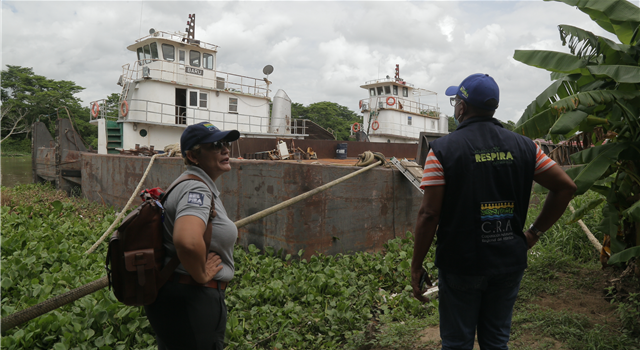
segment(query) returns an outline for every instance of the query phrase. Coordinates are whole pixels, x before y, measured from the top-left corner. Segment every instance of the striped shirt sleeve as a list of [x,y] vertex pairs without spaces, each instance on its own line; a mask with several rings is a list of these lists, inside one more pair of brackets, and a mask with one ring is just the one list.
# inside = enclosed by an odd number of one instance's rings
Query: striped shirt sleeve
[[421,183],[419,188],[423,189],[428,186],[438,186],[445,185],[445,181],[443,168],[441,164],[431,149],[427,156],[425,166]]
[[537,144],[536,145],[536,163],[535,168],[534,175],[537,175],[547,170],[557,163],[554,161],[545,154]]

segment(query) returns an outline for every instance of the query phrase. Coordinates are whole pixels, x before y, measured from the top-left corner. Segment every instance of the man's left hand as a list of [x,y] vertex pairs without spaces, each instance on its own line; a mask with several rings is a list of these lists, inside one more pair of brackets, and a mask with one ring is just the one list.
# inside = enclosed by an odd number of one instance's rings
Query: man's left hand
[[426,270],[422,267],[416,270],[412,269],[411,274],[412,279],[411,282],[414,297],[418,300],[422,302],[427,302],[430,300],[422,295],[429,289],[427,288],[423,290],[420,289],[420,281],[424,273],[425,279],[425,283],[427,287],[431,287],[432,287],[432,283]]
[[539,239],[539,237],[531,232],[530,230],[526,230],[524,234],[527,241],[528,248],[530,249],[536,244]]

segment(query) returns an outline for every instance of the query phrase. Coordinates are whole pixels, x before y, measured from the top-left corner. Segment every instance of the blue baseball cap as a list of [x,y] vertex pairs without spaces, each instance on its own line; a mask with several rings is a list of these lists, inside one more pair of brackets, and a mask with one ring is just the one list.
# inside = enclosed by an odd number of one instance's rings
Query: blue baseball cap
[[[459,86],[451,86],[447,88],[445,94],[448,96],[454,96],[456,95],[469,104],[487,110],[494,110],[498,108],[499,98],[499,87],[493,78],[486,74],[476,73],[478,74],[473,74],[464,79]],[[493,99],[496,101],[489,101]]]
[[186,158],[186,151],[199,144],[213,143],[214,142],[223,140],[231,142],[236,140],[240,137],[240,133],[236,130],[222,131],[209,122],[202,122],[197,124],[191,125],[186,128],[181,136],[180,145],[183,158]]

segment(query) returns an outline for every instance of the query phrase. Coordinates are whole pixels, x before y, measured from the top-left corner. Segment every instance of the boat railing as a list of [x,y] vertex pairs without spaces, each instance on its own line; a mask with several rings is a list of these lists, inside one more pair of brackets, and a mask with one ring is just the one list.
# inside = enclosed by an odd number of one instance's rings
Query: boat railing
[[379,96],[363,99],[359,101],[359,105],[362,112],[368,111],[389,110],[396,110],[400,112],[406,112],[425,116],[425,117],[437,119],[439,118],[439,108],[436,106],[421,103],[411,100],[399,97],[397,96],[387,95],[385,96]]
[[404,86],[411,87],[413,88],[415,86],[412,84],[408,83],[401,80],[399,81],[394,78],[381,78],[373,80],[367,81],[366,81],[364,85],[367,85],[381,83],[396,83],[400,84]]
[[101,99],[90,102],[89,106],[90,110],[90,120],[103,119],[117,120],[118,116],[118,110],[117,106],[108,104],[106,99]]
[[365,126],[364,131],[368,133],[369,136],[387,136],[398,137],[398,136],[414,140],[418,140],[421,132],[431,132],[436,133],[440,132],[440,124],[444,121],[436,119],[427,119],[425,118],[418,120],[412,118],[411,125],[405,120],[402,122],[395,122],[393,118],[380,120],[374,116],[370,118],[370,124],[374,121],[378,121],[377,130],[373,130],[373,125]]
[[[182,42],[183,39],[187,37],[187,34],[182,32],[176,32],[172,33],[163,31],[156,31],[153,33],[136,40],[136,44],[137,43],[141,42],[151,37],[158,38],[162,38],[178,42]],[[191,40],[191,44],[192,43],[202,48],[210,50],[217,50],[219,46],[212,44],[208,43],[198,40]]]
[[[126,117],[119,117],[118,122],[141,122],[168,126],[183,125],[184,127],[206,121],[210,122],[223,130],[231,130],[233,129],[248,133],[269,133],[270,118],[263,116],[244,114],[232,112],[226,112],[207,110],[195,107],[190,107],[147,100],[135,99],[131,99],[128,103],[129,110]],[[291,134],[302,135],[306,134],[307,127],[304,120],[294,120],[291,126]],[[98,117],[93,119],[110,119],[110,113],[106,112],[104,114],[99,113]],[[102,106],[106,102],[102,100]]]
[[123,85],[123,93],[120,100],[126,99],[127,93],[127,83],[147,79],[169,82],[169,83],[186,85],[192,88],[203,88],[211,90],[227,91],[261,97],[268,97],[269,88],[265,80],[209,69],[197,68],[193,70],[203,75],[186,73],[186,69],[191,67],[184,63],[174,62],[158,59],[144,59],[135,61],[132,67],[129,63],[122,66],[123,69],[122,80],[118,83]]

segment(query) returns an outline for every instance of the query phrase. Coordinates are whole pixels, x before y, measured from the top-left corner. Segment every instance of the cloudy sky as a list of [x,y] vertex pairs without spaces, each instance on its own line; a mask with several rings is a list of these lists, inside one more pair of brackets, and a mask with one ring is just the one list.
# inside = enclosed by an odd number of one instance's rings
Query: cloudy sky
[[546,71],[521,64],[512,58],[515,49],[537,49],[569,52],[560,42],[557,24],[570,24],[619,41],[599,27],[584,13],[563,3],[536,1],[390,1],[236,2],[214,1],[6,1],[2,0],[2,67],[13,65],[32,67],[36,74],[59,80],[70,80],[87,89],[78,95],[85,104],[121,90],[116,84],[124,64],[133,63],[136,55],[125,48],[153,28],[162,31],[185,31],[188,13],[197,13],[196,39],[220,46],[218,53],[218,70],[259,78],[263,77],[262,68],[269,63],[276,69],[270,76],[273,93],[282,88],[293,101],[306,105],[322,101],[336,102],[357,112],[359,100],[367,97],[367,91],[359,87],[367,81],[394,74],[395,65],[399,63],[401,78],[415,86],[438,92],[437,102],[443,112],[450,116],[453,110],[444,94],[446,87],[459,84],[469,74],[481,72],[493,75],[501,89],[500,105],[496,117],[504,121],[517,121],[525,108],[551,81]]

